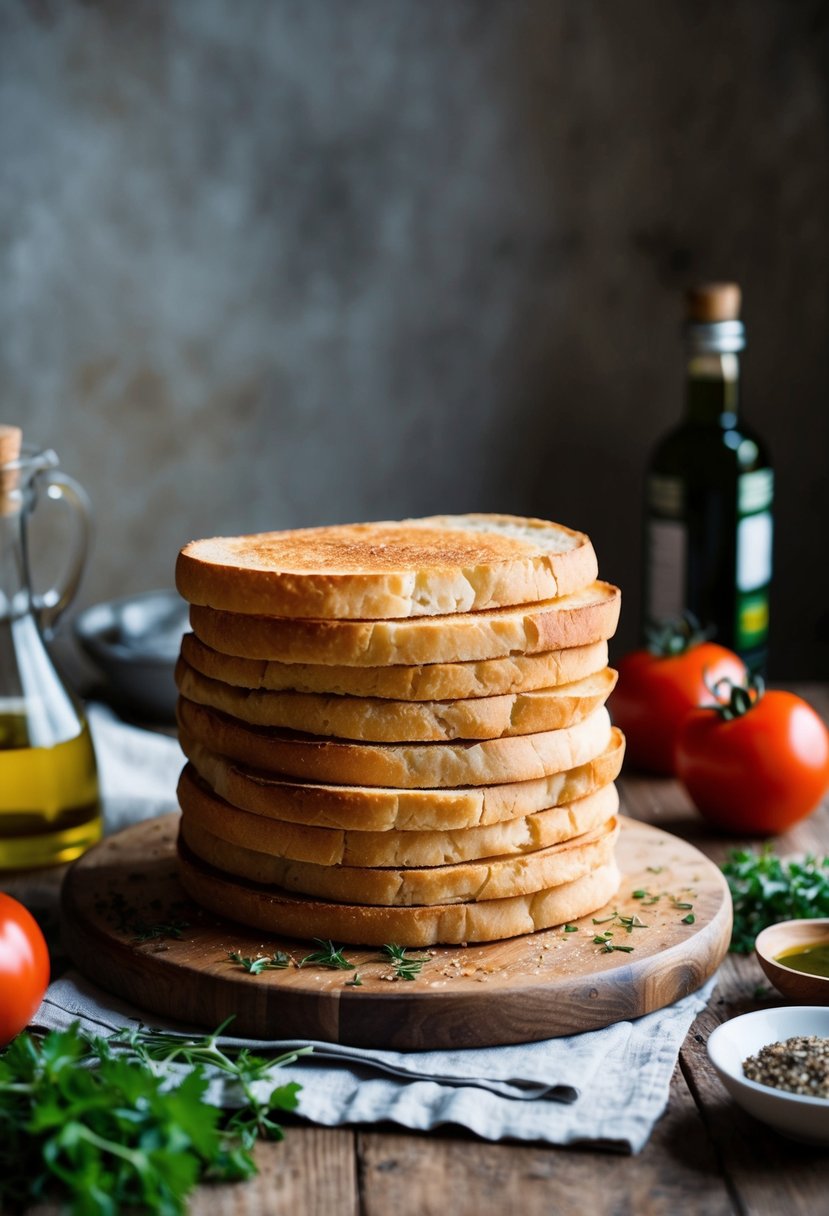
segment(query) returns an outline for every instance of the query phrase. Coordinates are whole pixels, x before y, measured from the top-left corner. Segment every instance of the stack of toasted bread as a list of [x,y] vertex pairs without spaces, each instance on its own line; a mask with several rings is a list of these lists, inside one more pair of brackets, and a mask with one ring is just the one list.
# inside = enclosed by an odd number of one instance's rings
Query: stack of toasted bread
[[192,632],[183,641],[178,670],[180,740],[189,762],[180,778],[180,875],[186,890],[200,904],[250,926],[285,935],[371,945],[393,942],[406,947],[503,939],[586,916],[611,899],[619,882],[614,856],[618,803],[614,785],[625,746],[604,707],[616,678],[607,665],[607,643],[619,620],[620,592],[597,578],[596,556],[587,536],[545,521],[498,515],[470,515],[302,530],[191,542],[178,556],[177,585],[191,605]]

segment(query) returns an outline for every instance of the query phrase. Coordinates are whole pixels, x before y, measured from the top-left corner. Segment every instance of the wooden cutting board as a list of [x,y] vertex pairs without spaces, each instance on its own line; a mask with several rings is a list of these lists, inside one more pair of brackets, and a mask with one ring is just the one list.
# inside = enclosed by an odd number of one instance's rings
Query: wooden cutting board
[[[578,930],[553,929],[497,943],[409,952],[427,960],[415,981],[398,980],[376,949],[344,948],[362,982],[350,987],[355,971],[331,970],[314,965],[250,974],[227,957],[232,951],[251,958],[284,950],[297,962],[317,947],[312,944],[271,937],[202,911],[185,896],[176,878],[177,813],[130,827],[95,846],[70,869],[63,887],[63,929],[67,948],[79,970],[103,988],[150,1013],[212,1030],[233,1013],[232,1033],[259,1038],[316,1039],[358,1046],[407,1050],[482,1046],[531,1041],[593,1029],[656,1010],[699,988],[716,969],[727,950],[731,929],[731,900],[719,869],[690,844],[650,826],[624,819],[617,854],[623,877],[617,898],[602,911],[575,923]],[[593,938],[612,930],[611,943],[634,950],[606,952]],[[634,916],[645,925],[628,930],[619,918]]]

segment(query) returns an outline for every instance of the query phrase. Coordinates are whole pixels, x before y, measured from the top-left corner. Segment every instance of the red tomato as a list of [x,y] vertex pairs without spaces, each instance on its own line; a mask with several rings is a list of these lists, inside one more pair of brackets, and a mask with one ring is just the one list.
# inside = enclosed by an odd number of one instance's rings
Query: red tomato
[[0,1046],[4,1046],[26,1027],[39,1006],[49,981],[50,969],[48,949],[38,924],[24,906],[8,895],[0,893]]
[[781,833],[814,810],[829,787],[829,733],[820,717],[807,703],[788,691],[770,691],[758,696],[747,710],[726,721],[717,710],[698,710],[689,715],[681,729],[677,747],[677,773],[701,814],[715,826],[730,833],[767,835]]
[[626,736],[626,756],[631,767],[663,775],[674,775],[674,752],[680,727],[690,711],[703,704],[713,704],[715,699],[708,689],[725,677],[740,684],[745,679],[746,667],[736,654],[712,642],[702,641],[677,654],[662,656],[643,649],[629,654],[618,665],[618,683],[608,703],[613,719]]

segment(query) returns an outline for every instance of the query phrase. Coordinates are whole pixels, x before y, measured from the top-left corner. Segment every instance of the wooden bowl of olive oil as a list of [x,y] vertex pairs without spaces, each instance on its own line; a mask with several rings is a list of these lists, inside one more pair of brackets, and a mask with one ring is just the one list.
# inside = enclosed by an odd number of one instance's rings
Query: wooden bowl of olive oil
[[782,922],[768,927],[759,934],[755,942],[755,950],[761,966],[772,985],[782,994],[791,1000],[802,1003],[829,1005],[829,918],[799,919]]

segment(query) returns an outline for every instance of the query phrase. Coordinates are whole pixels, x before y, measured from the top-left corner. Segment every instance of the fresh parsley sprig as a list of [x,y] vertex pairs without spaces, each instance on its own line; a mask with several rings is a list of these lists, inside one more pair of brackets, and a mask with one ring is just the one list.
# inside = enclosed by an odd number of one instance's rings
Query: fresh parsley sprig
[[[165,1216],[181,1216],[186,1210],[186,1196],[202,1178],[229,1180],[247,1178],[257,1172],[250,1152],[257,1137],[282,1138],[282,1130],[272,1115],[296,1108],[299,1086],[293,1083],[273,1088],[264,1100],[256,1095],[254,1083],[268,1079],[272,1069],[294,1061],[305,1049],[274,1059],[257,1058],[244,1050],[233,1057],[216,1043],[227,1022],[213,1034],[193,1039],[140,1029],[125,1031],[109,1040],[84,1034],[77,1025],[40,1037],[25,1031],[0,1056],[0,1200],[12,1211],[52,1197],[63,1201],[74,1216],[118,1216],[133,1209]],[[205,1065],[216,1067],[238,1083],[248,1105],[231,1115],[205,1102],[208,1083]],[[156,1068],[159,1062],[178,1062],[190,1068],[175,1085]]]
[[751,953],[755,938],[764,927],[782,920],[829,916],[829,856],[819,857],[808,853],[801,859],[784,861],[774,853],[769,845],[760,850],[733,850],[722,867],[730,889],[734,910],[734,923],[730,950],[737,953]]

